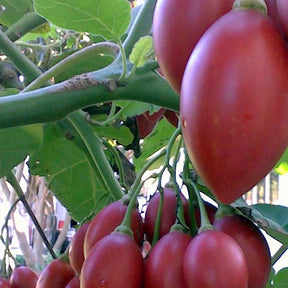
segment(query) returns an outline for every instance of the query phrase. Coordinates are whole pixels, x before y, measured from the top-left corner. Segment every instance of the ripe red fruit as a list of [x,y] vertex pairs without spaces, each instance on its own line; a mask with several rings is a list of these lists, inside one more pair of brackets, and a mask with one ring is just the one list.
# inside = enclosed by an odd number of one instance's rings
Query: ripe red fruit
[[269,247],[265,238],[259,228],[252,222],[243,216],[237,215],[233,215],[229,216],[225,216],[219,219],[215,220],[214,225],[217,230],[221,231],[230,236],[236,241],[241,248],[244,253],[248,267],[248,274],[249,278],[248,283],[248,288],[265,288],[270,275],[271,265],[271,259]]
[[147,119],[144,115],[145,114],[135,115],[136,119],[139,136],[140,139],[144,139],[145,138],[152,132],[158,121],[158,120],[155,121],[151,121]]
[[184,275],[187,287],[216,288],[248,288],[248,270],[246,260],[242,250],[233,238],[222,232],[214,230],[207,230],[200,233],[191,241],[186,250],[184,258],[183,267]]
[[[159,239],[169,232],[172,225],[175,224],[176,219],[177,207],[177,200],[176,193],[172,188],[165,187],[163,192],[164,198],[160,224],[159,235]],[[154,234],[154,229],[157,217],[158,210],[161,196],[159,192],[152,196],[152,197],[148,203],[145,215],[144,224],[146,236],[148,241],[152,242]],[[184,209],[187,223],[189,222],[189,213],[188,202],[186,198],[182,194],[181,200],[183,204]]]
[[11,288],[9,280],[5,279],[7,278],[0,277],[0,287],[3,288]]
[[153,23],[153,39],[157,58],[161,71],[166,79],[175,90],[180,93],[181,81],[185,68],[186,64],[193,49],[200,38],[210,25],[214,23],[217,19],[225,13],[231,10],[234,0],[192,0],[188,1],[182,0],[158,0],[155,9]]
[[288,4],[286,0],[276,0],[277,11],[279,19],[283,29],[286,36],[287,38],[288,36],[288,19],[287,15],[288,9]]
[[156,112],[155,112],[152,114],[149,113],[149,111],[144,112],[143,114],[148,121],[153,122],[157,121],[161,119],[166,110],[165,108],[161,108]]
[[164,116],[168,121],[168,122],[176,128],[178,127],[179,117],[177,113],[171,110],[166,110],[164,114]]
[[38,280],[36,284],[36,288],[40,288],[63,287],[75,276],[75,273],[70,264],[60,259],[56,259],[49,263],[41,272],[39,276]]
[[36,287],[36,283],[38,279],[38,274],[27,266],[18,266],[13,270],[11,275],[10,278],[10,284],[11,288],[34,288]]
[[68,283],[65,287],[66,288],[80,288],[80,280],[78,275],[75,275]]
[[187,287],[185,283],[183,271],[183,261],[185,252],[187,247],[192,239],[191,235],[184,233],[180,231],[175,231],[167,234],[162,237],[153,247],[146,261],[145,266],[145,277],[144,275],[145,288],[172,288],[176,287],[183,288]]
[[180,101],[180,112],[183,136],[188,153],[192,163],[200,177],[210,190],[221,202],[229,204],[251,189],[255,185],[271,170],[281,157],[288,144],[288,132],[287,128],[288,118],[288,53],[282,38],[271,19],[263,14],[253,10],[233,11],[223,16],[209,28],[198,43],[191,55],[183,77]]
[[143,259],[139,247],[131,236],[121,234],[117,232],[113,232],[100,240],[93,246],[84,262],[81,272],[80,280],[81,288],[93,288],[97,287],[114,288],[137,288],[141,287],[143,279]]
[[70,243],[69,250],[69,261],[71,266],[74,270],[76,273],[80,273],[84,259],[84,247],[83,249],[84,244],[84,240],[90,221],[89,221],[85,223],[77,230]]
[[[87,257],[92,246],[96,244],[100,239],[114,231],[115,228],[120,225],[125,215],[127,208],[128,207],[119,200],[108,205],[101,210],[92,220],[87,230],[84,241],[84,256]],[[140,247],[142,242],[144,233],[143,221],[139,211],[135,208],[132,213],[131,228],[134,234],[134,238]]]

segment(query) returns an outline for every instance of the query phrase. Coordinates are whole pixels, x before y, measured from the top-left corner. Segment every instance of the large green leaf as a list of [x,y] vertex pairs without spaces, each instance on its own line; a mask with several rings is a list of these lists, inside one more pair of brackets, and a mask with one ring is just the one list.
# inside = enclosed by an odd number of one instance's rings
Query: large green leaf
[[1,10],[0,15],[0,23],[5,26],[9,26],[13,24],[18,20],[24,16],[24,14],[33,11],[33,5],[32,0],[0,0],[0,6],[1,4],[4,8],[3,9],[3,13]]
[[1,129],[0,132],[0,177],[4,176],[14,167],[22,161],[34,150],[38,149],[42,141],[43,135],[43,130],[41,124],[31,125]]
[[109,40],[118,40],[121,35],[126,31],[129,25],[131,16],[130,15],[130,3],[126,0],[88,0],[84,1],[74,0],[34,0],[34,5],[37,12],[53,24],[62,28],[83,32],[88,32],[96,35],[100,35]]
[[29,163],[30,171],[33,174],[46,176],[50,188],[58,199],[67,209],[75,220],[80,221],[93,211],[96,212],[113,200],[108,191],[105,190],[96,169],[92,166],[86,153],[79,145],[77,135],[72,135],[63,131],[63,127],[58,124],[46,124],[44,131],[44,141],[42,147],[36,152],[31,155]]

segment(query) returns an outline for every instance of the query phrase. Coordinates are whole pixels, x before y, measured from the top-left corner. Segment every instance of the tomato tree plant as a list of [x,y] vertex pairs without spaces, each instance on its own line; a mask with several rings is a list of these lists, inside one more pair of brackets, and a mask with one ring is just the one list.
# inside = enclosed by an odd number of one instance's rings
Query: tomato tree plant
[[[16,194],[1,233],[1,240],[9,249],[9,235],[8,222],[14,208],[20,203],[24,206],[48,249],[50,260],[57,257],[27,199],[29,195],[20,184],[16,167],[23,162],[29,169],[29,176],[45,177],[47,188],[67,209],[72,219],[80,225],[101,216],[101,211],[120,200],[127,201],[136,211],[138,194],[146,195],[141,189],[148,180],[155,179],[157,194],[164,189],[166,171],[178,201],[170,214],[164,206],[163,216],[168,212],[168,216],[199,241],[204,238],[231,239],[216,231],[198,233],[199,220],[195,218],[199,201],[194,192],[199,189],[210,201],[231,203],[235,209],[283,245],[272,258],[271,269],[288,246],[288,222],[283,217],[287,211],[287,207],[271,204],[249,205],[240,197],[261,180],[277,164],[285,163],[285,157],[279,161],[287,145],[287,100],[288,55],[284,32],[285,17],[277,12],[277,1],[267,1],[268,15],[264,1],[196,1],[160,12],[160,8],[155,9],[156,0],[147,0],[135,7],[126,0],[99,0],[92,5],[89,1],[68,1],[20,0],[16,8],[12,0],[1,1],[0,61],[0,175],[3,186],[12,187]],[[101,233],[108,229],[104,237],[91,248],[91,252],[106,259],[108,247],[116,248],[120,237],[127,247],[135,246],[131,237],[111,233],[125,222],[125,227],[133,230],[133,219],[128,219],[127,212],[120,211],[122,216],[113,221],[111,213],[105,219],[106,223],[113,222],[113,227],[99,228]],[[161,64],[161,53],[157,46],[165,32],[173,32],[172,43],[163,48],[186,47],[181,33],[195,36],[187,52],[175,51]],[[172,68],[177,67],[177,83],[171,82],[164,67],[173,58]],[[92,278],[94,261],[89,253],[84,262],[86,276]],[[191,220],[187,220],[180,199],[183,189]],[[243,288],[246,282],[245,263],[237,276]],[[231,11],[233,2],[237,8],[240,2],[249,6],[245,11]],[[215,259],[222,259],[211,245],[208,250]],[[275,286],[285,271],[271,279],[271,285]],[[6,251],[2,266],[10,268],[6,260],[12,256]],[[96,263],[106,276],[110,273],[101,263]],[[143,268],[137,251],[137,270]],[[142,235],[136,247],[144,248]],[[133,286],[138,285],[143,277],[138,275]],[[165,27],[173,24],[173,30],[159,28],[164,23]],[[65,286],[75,273],[69,268],[71,275],[65,281]],[[8,269],[2,272],[8,278],[12,272]],[[87,280],[80,277],[82,284],[87,286]],[[145,213],[146,203],[138,212]],[[82,264],[75,271],[82,274]],[[177,8],[184,9],[174,17]],[[183,20],[187,26],[181,31]],[[263,8],[260,13],[254,7]],[[145,174],[153,169],[155,173]],[[104,251],[97,250],[103,245]],[[168,3],[163,0],[158,4]]]

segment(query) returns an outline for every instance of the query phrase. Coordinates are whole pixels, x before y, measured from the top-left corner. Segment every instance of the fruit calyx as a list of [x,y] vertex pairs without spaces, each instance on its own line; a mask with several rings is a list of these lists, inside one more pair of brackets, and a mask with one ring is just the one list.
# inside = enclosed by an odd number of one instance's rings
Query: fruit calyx
[[267,6],[264,0],[235,0],[233,6],[233,10],[236,11],[243,10],[247,10],[251,9],[259,12],[263,14],[267,15]]

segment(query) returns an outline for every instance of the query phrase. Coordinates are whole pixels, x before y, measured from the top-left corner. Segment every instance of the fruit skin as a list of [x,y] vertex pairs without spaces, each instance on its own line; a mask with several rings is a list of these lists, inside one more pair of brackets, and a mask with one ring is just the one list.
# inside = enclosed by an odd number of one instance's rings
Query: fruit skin
[[36,287],[36,283],[38,279],[38,274],[27,266],[18,266],[13,270],[11,275],[10,278],[10,284],[11,288],[34,288]]
[[269,247],[265,238],[257,226],[252,222],[243,216],[239,215],[232,215],[230,216],[225,216],[219,219],[215,220],[214,224],[213,224],[216,229],[225,233],[233,238],[238,244],[241,248],[244,253],[248,267],[248,273],[249,279],[248,284],[248,288],[265,288],[270,275],[271,265],[271,259]]
[[217,198],[224,203],[231,203],[248,191],[262,179],[275,165],[287,147],[288,141],[288,132],[287,128],[288,118],[288,73],[287,50],[280,34],[269,17],[252,10],[232,11],[222,17],[208,29],[196,46],[187,64],[183,78],[180,101],[180,114],[184,141],[190,158],[199,176]]
[[9,280],[5,279],[7,278],[0,277],[0,287],[3,288],[11,288]]
[[80,288],[80,280],[78,275],[75,275],[68,283],[65,287],[66,288]]
[[79,227],[72,239],[70,243],[69,250],[69,261],[71,266],[76,273],[80,273],[84,259],[84,250],[83,245],[84,247],[84,241],[87,230],[91,221],[89,221],[85,223],[80,227]]
[[49,263],[41,272],[38,279],[36,286],[36,288],[52,288],[50,287],[58,288],[65,287],[65,286],[75,275],[75,273],[70,264],[58,258]]
[[152,132],[156,125],[158,121],[159,120],[152,122],[154,121],[150,121],[143,115],[145,114],[139,114],[141,115],[136,115],[136,120],[139,136],[140,139],[144,139],[145,138]]
[[287,15],[288,9],[288,4],[286,0],[274,0],[276,1],[277,11],[278,16],[284,32],[286,36],[287,38],[288,36],[288,19]]
[[144,275],[145,288],[175,288],[173,287],[185,288],[187,287],[185,283],[183,272],[183,260],[186,249],[192,239],[191,235],[184,233],[180,231],[173,231],[163,236],[153,247],[146,261],[145,266],[145,277]]
[[156,55],[160,66],[161,72],[176,92],[180,93],[181,80],[185,69],[186,64],[193,49],[200,38],[210,25],[216,21],[221,16],[232,9],[234,0],[189,0],[191,1],[180,0],[176,1],[172,0],[158,0],[155,9],[153,21],[153,38]]
[[179,117],[178,113],[174,112],[175,111],[169,110],[167,109],[164,114],[164,116],[170,124],[174,126],[176,128],[178,127]]
[[[177,203],[176,192],[171,188],[165,187],[163,191],[164,197],[163,205],[160,223],[159,234],[159,239],[169,232],[171,227],[176,221]],[[148,241],[152,243],[153,238],[154,234],[154,229],[156,222],[159,204],[160,202],[160,193],[158,192],[153,196],[148,203],[145,215],[144,224],[146,236]],[[183,204],[185,218],[186,222],[189,222],[189,213],[188,202],[186,198],[182,195],[181,199]]]
[[185,252],[183,266],[184,275],[187,287],[216,288],[248,288],[248,270],[245,257],[239,245],[228,235],[222,232],[214,230],[207,230],[195,236],[188,246]]
[[[109,234],[118,226],[120,225],[125,215],[127,208],[128,207],[119,200],[111,203],[102,209],[92,220],[87,230],[84,241],[84,255],[86,259],[93,245],[95,245],[100,239]],[[142,243],[144,234],[144,227],[142,218],[138,210],[135,207],[132,213],[131,228],[134,234],[134,238],[140,247]]]
[[143,279],[143,267],[144,269],[143,259],[139,247],[131,236],[121,234],[117,232],[113,232],[103,238],[94,245],[90,251],[88,256],[85,260],[80,275],[80,284],[81,288],[93,288],[97,287],[114,288],[137,288],[141,287]]

